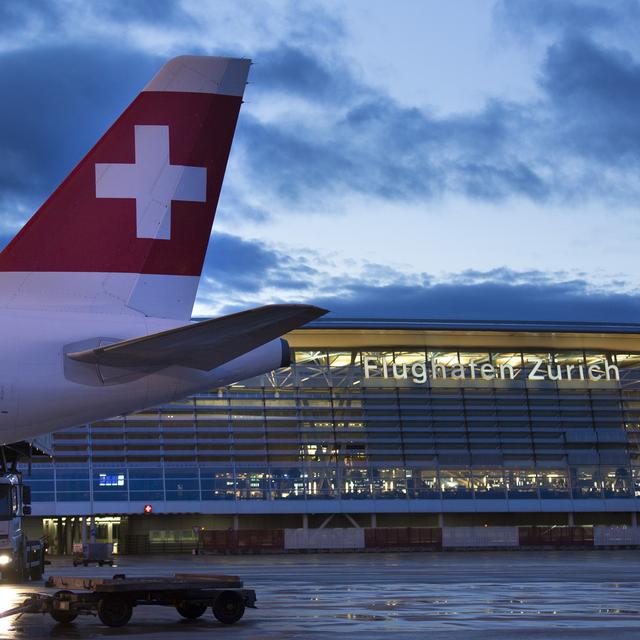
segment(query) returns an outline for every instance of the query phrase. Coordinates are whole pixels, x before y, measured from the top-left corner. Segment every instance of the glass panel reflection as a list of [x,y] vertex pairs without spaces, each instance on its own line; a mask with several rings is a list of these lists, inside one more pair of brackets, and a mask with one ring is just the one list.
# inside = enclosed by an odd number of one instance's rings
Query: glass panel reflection
[[509,469],[507,472],[507,490],[509,499],[538,499],[538,475],[534,469]]
[[571,482],[573,490],[573,497],[578,499],[585,498],[602,498],[602,483],[600,470],[596,467],[579,467],[572,469],[572,477]]
[[504,499],[506,496],[506,484],[503,470],[492,469],[488,470],[473,470],[475,498],[495,498]]
[[454,498],[458,499],[462,498],[469,499],[473,497],[471,474],[470,470],[460,470],[440,470],[440,483],[443,498],[448,499]]
[[567,470],[545,470],[540,472],[539,476],[540,486],[540,497],[544,499],[555,498],[569,498],[569,482]]
[[611,468],[607,467],[603,467],[601,471],[603,483],[603,489],[605,498],[625,498],[631,496],[632,480],[629,469],[625,467]]
[[374,468],[372,471],[372,482],[374,494],[378,498],[407,498],[407,492],[406,476],[404,468]]
[[408,474],[411,484],[412,489],[411,493],[411,497],[426,499],[439,499],[441,496],[438,474],[437,470],[433,469],[424,469],[422,470],[411,470]]

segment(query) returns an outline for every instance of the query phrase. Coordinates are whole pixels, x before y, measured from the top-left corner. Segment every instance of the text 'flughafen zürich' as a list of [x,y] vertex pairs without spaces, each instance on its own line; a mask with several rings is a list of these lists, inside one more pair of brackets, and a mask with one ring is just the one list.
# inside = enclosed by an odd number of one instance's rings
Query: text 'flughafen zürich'
[[550,363],[540,358],[530,358],[525,361],[526,370],[509,364],[501,364],[497,365],[487,362],[480,363],[472,361],[466,364],[446,365],[432,361],[419,361],[411,363],[390,363],[372,356],[363,357],[364,379],[379,378],[411,379],[414,383],[423,384],[429,379],[472,380],[513,380],[525,377],[532,381],[586,381],[595,382],[620,380],[619,366],[603,361],[587,365]]

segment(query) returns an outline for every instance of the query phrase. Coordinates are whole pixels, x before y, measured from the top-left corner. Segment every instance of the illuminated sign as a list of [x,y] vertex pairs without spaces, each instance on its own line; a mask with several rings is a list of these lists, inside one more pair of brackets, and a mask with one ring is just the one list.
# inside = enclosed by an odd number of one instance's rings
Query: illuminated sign
[[540,358],[531,357],[524,360],[527,366],[526,371],[509,364],[494,365],[488,362],[477,362],[471,361],[467,364],[446,365],[427,360],[401,364],[391,363],[373,356],[365,356],[363,359],[364,379],[382,379],[411,380],[417,384],[424,384],[429,380],[478,380],[482,381],[501,380],[515,380],[524,378],[533,381],[584,381],[595,382],[620,380],[619,366],[603,361],[587,365],[550,363]]
[[99,473],[98,481],[99,487],[121,487],[125,486],[125,474],[113,474]]
[[150,504],[146,504],[144,507],[144,513],[148,514],[152,513],[153,509],[152,505]]

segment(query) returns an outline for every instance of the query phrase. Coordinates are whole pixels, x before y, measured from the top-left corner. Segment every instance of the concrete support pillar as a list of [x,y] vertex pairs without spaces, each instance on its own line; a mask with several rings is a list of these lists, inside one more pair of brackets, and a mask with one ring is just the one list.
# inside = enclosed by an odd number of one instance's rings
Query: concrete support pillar
[[377,515],[376,513],[372,513],[370,516],[370,524],[371,528],[377,528]]
[[95,516],[91,515],[90,521],[89,534],[89,540],[92,544],[96,542],[96,529]]
[[441,512],[437,514],[437,525],[439,528],[443,528],[444,526],[444,514]]
[[574,514],[573,512],[569,512],[567,515],[567,522],[568,526],[574,526]]
[[73,523],[71,518],[67,517],[65,524],[65,554],[71,554],[73,547]]
[[632,527],[636,527],[638,526],[637,519],[637,514],[636,512],[632,512],[631,515],[631,525]]
[[56,552],[59,556],[64,554],[65,539],[64,538],[64,527],[63,523],[62,518],[58,518],[57,522],[56,531],[56,546],[57,544]]
[[233,530],[235,531],[239,530],[239,515],[237,514],[235,514],[233,518]]
[[87,544],[88,540],[87,520],[85,516],[82,517],[81,532],[81,540],[83,545]]
[[305,531],[306,530],[309,528],[309,521],[308,514],[303,514],[302,517],[302,527]]

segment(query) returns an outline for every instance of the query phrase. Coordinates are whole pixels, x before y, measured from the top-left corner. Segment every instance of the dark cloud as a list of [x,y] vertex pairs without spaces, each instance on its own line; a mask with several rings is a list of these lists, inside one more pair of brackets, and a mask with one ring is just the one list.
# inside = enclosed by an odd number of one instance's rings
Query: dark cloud
[[[633,163],[640,172],[640,127],[636,113],[640,89],[640,66],[628,51],[606,47],[593,37],[598,31],[627,28],[640,20],[640,3],[622,0],[604,4],[587,0],[523,2],[507,0],[496,4],[495,15],[509,31],[521,33],[525,28],[546,34],[550,43],[538,76],[542,99],[524,105],[494,99],[477,112],[438,117],[427,110],[403,106],[381,91],[365,85],[344,61],[319,58],[313,51],[288,45],[256,53],[257,64],[252,71],[253,92],[308,99],[311,108],[308,121],[298,115],[295,121],[288,117],[264,121],[251,117],[250,108],[244,112],[238,137],[247,150],[248,168],[257,184],[277,197],[294,203],[308,198],[319,200],[351,191],[393,200],[425,200],[447,193],[462,193],[473,199],[496,201],[519,195],[537,202],[553,199],[578,202],[594,196],[628,203],[640,196],[638,184],[608,170]],[[323,116],[318,123],[311,113],[322,104]]]
[[304,259],[291,257],[283,252],[273,249],[258,241],[246,240],[230,234],[216,232],[212,236],[205,261],[204,270],[206,277],[232,292],[242,295],[258,292],[268,287],[303,288],[308,285],[308,278],[316,273],[315,269],[308,265]]
[[[33,38],[37,46],[43,42],[50,42],[53,35],[65,33],[76,43],[86,40],[81,27],[91,27],[96,23],[103,24],[106,40],[112,39],[111,46],[116,43],[118,34],[113,27],[142,23],[155,27],[167,25],[173,28],[189,26],[196,26],[196,22],[177,0],[129,0],[123,2],[108,0],[93,0],[88,3],[81,0],[68,0],[64,2],[52,0],[30,0],[23,2],[16,0],[4,0],[0,5],[0,34],[5,34],[12,38],[19,34]],[[107,34],[112,33],[111,39]]]
[[353,284],[346,295],[334,296],[320,296],[312,301],[330,310],[333,317],[344,317],[429,318],[436,319],[563,321],[636,322],[640,316],[640,296],[621,294],[590,293],[586,283],[582,281],[552,284],[524,284],[510,285],[506,283],[489,281],[478,284],[440,284],[428,286],[398,284],[378,287],[364,284]]
[[259,188],[273,193],[282,199],[295,201],[309,196],[311,191],[321,196],[354,183],[359,177],[358,167],[340,148],[332,149],[330,144],[311,135],[306,136],[287,128],[262,123],[246,112],[242,115],[244,119],[238,128],[238,140],[247,150],[246,158],[253,183]]
[[460,179],[460,183],[463,191],[474,199],[487,200],[497,200],[515,195],[525,196],[534,201],[544,200],[550,194],[550,185],[530,166],[520,160],[514,159],[513,163],[505,163],[497,166],[490,163],[461,163],[456,172]]
[[264,284],[265,275],[272,269],[278,266],[278,256],[276,252],[269,251],[260,243],[244,240],[239,237],[223,233],[217,232],[212,235],[205,261],[204,269],[206,276],[224,285],[246,292],[254,292],[259,290]]
[[[486,271],[468,270],[450,275],[446,282],[436,281],[428,274],[405,274],[385,265],[371,263],[364,265],[362,277],[335,274],[321,266],[311,266],[304,257],[290,256],[259,241],[250,241],[226,234],[215,234],[206,265],[207,281],[201,289],[200,301],[219,307],[223,301],[222,312],[227,313],[268,302],[310,302],[328,309],[333,317],[354,317],[489,320],[636,322],[640,315],[640,295],[594,290],[585,279],[561,273],[548,273],[540,270],[518,271],[503,267]],[[619,281],[620,288],[627,284]]]
[[0,58],[0,82],[3,87],[3,97],[0,103],[0,144],[3,159],[0,165],[0,189],[4,197],[20,198],[28,208],[35,208],[73,168],[140,90],[161,64],[159,60],[144,54],[93,47],[66,46],[37,48],[32,50],[3,54]]
[[58,29],[64,18],[64,13],[59,3],[46,0],[31,0],[25,3],[18,0],[4,0],[0,5],[0,34],[10,37],[15,37],[18,33],[46,28]]
[[567,151],[573,151],[601,163],[612,166],[631,161],[637,164],[640,159],[640,120],[637,115],[640,102],[640,66],[628,52],[604,47],[584,38],[570,37],[550,47],[543,67],[542,84],[549,97],[551,112],[555,117],[558,141],[562,141]]
[[[324,203],[353,192],[390,200],[419,201],[455,192],[479,200],[499,201],[517,195],[539,202],[552,199],[581,200],[594,194],[630,200],[640,196],[640,187],[606,171],[614,167],[640,166],[640,126],[634,112],[640,96],[640,66],[628,52],[603,47],[584,36],[562,35],[550,46],[538,78],[544,99],[524,106],[494,99],[478,112],[438,116],[424,109],[407,107],[362,82],[344,60],[322,58],[310,47],[283,46],[256,52],[247,104],[239,121],[237,144],[242,146],[250,181],[261,193],[294,206],[302,202]],[[159,66],[162,60],[132,50],[75,42],[62,47],[41,47],[0,55],[0,79],[6,89],[1,109],[0,140],[5,158],[0,168],[0,189],[34,207],[60,181]],[[96,2],[91,10],[113,21],[149,23],[184,11],[177,3],[168,1],[158,4]],[[251,112],[251,96],[308,101],[311,108],[306,121],[303,110],[290,117],[261,120]],[[257,220],[267,221],[270,213],[240,197],[223,196],[222,207]],[[528,17],[532,21],[562,23],[580,3],[569,3],[563,8]],[[600,9],[587,3],[582,22],[597,22]],[[30,14],[53,20],[56,14],[43,2]],[[507,1],[501,8],[515,20],[516,9]],[[325,19],[325,31],[340,32],[335,24]],[[24,14],[10,3],[7,13]],[[575,168],[574,160],[586,160],[590,164]],[[312,115],[322,108],[322,118]]]
[[[560,280],[567,281],[567,274],[563,273],[557,273],[553,274],[553,280],[548,273],[538,270],[515,271],[504,266],[488,270],[482,271],[474,269],[467,269],[450,276],[450,282],[456,286],[465,285],[463,286],[482,284],[488,282],[492,282],[504,285],[526,284],[543,285],[547,285]],[[578,273],[578,280],[584,279]]]
[[589,0],[563,0],[559,2],[555,0],[536,0],[532,2],[517,0],[499,0],[494,7],[494,14],[498,21],[504,24],[521,35],[537,30],[548,30],[553,29],[577,31],[588,31],[596,29],[607,29],[619,26],[622,20],[632,12],[637,12],[637,3],[624,0],[609,0],[605,3],[600,3]]
[[335,100],[340,98],[340,92],[336,92],[337,82],[336,75],[332,73],[315,57],[310,52],[285,45],[277,49],[266,51],[255,60],[251,72],[251,83],[257,86],[261,91],[268,92],[284,91],[293,95],[299,95],[311,98],[318,98]]
[[518,158],[513,132],[524,130],[525,116],[509,105],[493,101],[482,112],[472,115],[436,118],[418,109],[403,107],[387,97],[362,88],[354,80],[350,100],[339,108],[344,115],[336,115],[329,125],[316,127],[312,121],[299,127],[289,122],[261,122],[246,109],[241,119],[238,131],[239,142],[246,150],[247,167],[256,183],[285,200],[296,201],[353,191],[390,200],[413,200],[433,197],[446,191],[461,192],[479,199],[497,200],[517,194],[536,200],[545,199],[550,188],[527,158]]
[[181,3],[174,0],[128,0],[124,2],[114,2],[110,0],[92,0],[91,7],[93,13],[97,19],[111,20],[117,23],[129,24],[138,22],[153,26],[169,25],[173,28],[185,26],[194,26],[198,23],[190,14],[185,11]]
[[[447,193],[462,193],[473,199],[496,201],[519,195],[536,202],[552,200],[580,202],[592,197],[614,199],[627,204],[638,200],[640,187],[625,174],[633,168],[640,172],[640,121],[636,114],[640,96],[640,64],[628,51],[604,46],[585,34],[586,25],[620,20],[627,3],[617,3],[605,9],[586,3],[569,3],[564,7],[540,16],[535,8],[532,22],[574,25],[559,33],[549,46],[538,76],[542,98],[525,105],[494,99],[478,112],[438,117],[427,110],[403,106],[380,91],[362,84],[351,70],[289,47],[257,53],[256,59],[265,61],[261,80],[253,91],[307,98],[313,110],[324,104],[319,123],[313,116],[260,120],[245,110],[239,129],[239,141],[247,151],[247,168],[260,188],[285,201],[317,200],[351,191],[391,200],[425,200]],[[571,14],[584,6],[582,18],[571,21]],[[505,10],[517,11],[505,2]],[[516,3],[520,7],[537,3]]]
[[[539,74],[539,83],[546,100],[534,106],[533,132],[549,152],[552,167],[560,170],[563,180],[553,188],[574,198],[595,192],[616,196],[627,203],[635,202],[639,195],[635,182],[631,185],[624,177],[624,170],[640,171],[640,127],[637,116],[637,107],[640,96],[640,63],[630,51],[637,41],[637,29],[640,22],[640,4],[635,0],[611,0],[605,3],[594,0],[538,0],[534,2],[521,2],[517,0],[500,0],[493,12],[505,29],[521,38],[527,34],[542,35],[549,44]],[[562,171],[562,165],[577,160],[587,161],[587,168],[570,173]]]
[[290,16],[288,26],[290,33],[285,40],[290,44],[307,48],[316,48],[320,45],[333,45],[342,42],[345,32],[345,28],[339,13],[330,5],[324,7],[319,3],[313,2],[303,3],[299,2],[289,4],[294,10]]

